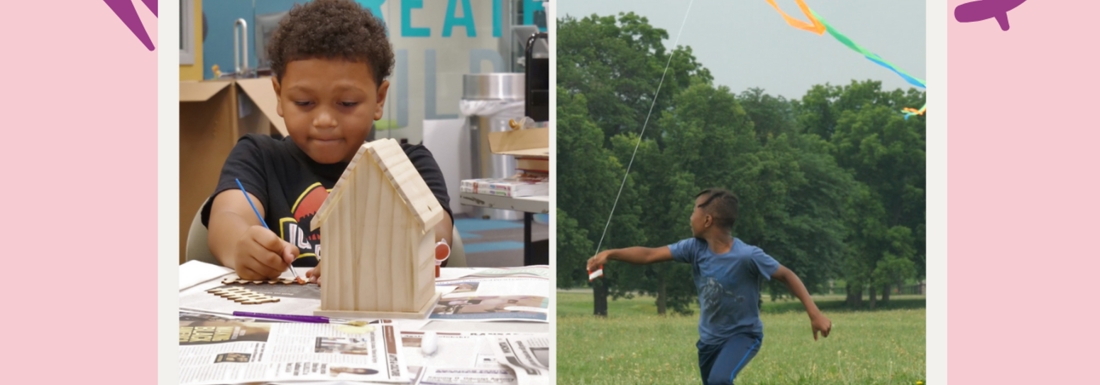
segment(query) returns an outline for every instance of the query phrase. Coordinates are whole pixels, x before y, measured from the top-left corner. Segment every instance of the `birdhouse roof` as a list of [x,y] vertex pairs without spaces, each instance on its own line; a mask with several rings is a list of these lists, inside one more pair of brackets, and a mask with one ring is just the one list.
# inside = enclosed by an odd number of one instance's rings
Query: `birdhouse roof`
[[357,196],[346,191],[351,184],[350,180],[361,176],[355,169],[365,162],[377,164],[381,169],[386,183],[391,185],[404,206],[411,212],[414,219],[424,230],[433,227],[443,219],[444,209],[411,162],[399,143],[390,137],[363,144],[351,161],[329,195],[320,207],[316,216],[311,222],[311,231],[315,230],[323,224],[331,211],[338,208],[346,195],[350,198]]

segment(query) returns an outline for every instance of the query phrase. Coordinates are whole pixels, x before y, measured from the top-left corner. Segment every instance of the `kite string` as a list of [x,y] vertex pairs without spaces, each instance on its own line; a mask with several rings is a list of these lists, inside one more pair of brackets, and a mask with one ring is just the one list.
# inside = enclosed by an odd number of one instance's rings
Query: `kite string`
[[684,27],[692,5],[694,0],[690,0],[679,30],[673,45],[673,49],[667,62],[655,93],[641,131],[638,138],[619,189],[614,201],[612,208],[596,249],[596,253],[599,252],[613,216],[633,163],[636,154],[644,135],[649,120],[663,84],[668,69],[675,54],[679,39],[682,35],[682,31]]

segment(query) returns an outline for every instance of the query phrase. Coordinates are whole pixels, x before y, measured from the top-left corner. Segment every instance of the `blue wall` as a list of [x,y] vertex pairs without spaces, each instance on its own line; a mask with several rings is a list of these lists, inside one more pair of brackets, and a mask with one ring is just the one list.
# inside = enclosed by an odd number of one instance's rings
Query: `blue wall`
[[255,9],[253,9],[253,0],[211,0],[203,2],[203,11],[207,19],[208,28],[207,37],[203,44],[204,56],[204,79],[212,79],[214,75],[211,68],[214,64],[218,65],[222,72],[234,72],[233,43],[233,29],[235,20],[242,17],[248,23],[249,63],[249,68],[257,67],[255,32],[255,15],[279,12],[288,10],[296,3],[304,3],[308,0],[255,0]]
[[[203,44],[204,79],[213,79],[213,73],[211,68],[214,64],[218,65],[223,73],[234,72],[233,43],[233,28],[235,20],[242,18],[248,23],[249,68],[256,68],[255,15],[281,12],[291,9],[294,4],[308,2],[308,0],[207,0],[202,4],[208,27],[207,36]],[[523,0],[524,24],[532,24],[534,11],[543,10],[542,3],[531,0]],[[400,0],[357,0],[367,7],[378,6],[388,1],[400,4]],[[457,31],[464,31],[461,27]]]

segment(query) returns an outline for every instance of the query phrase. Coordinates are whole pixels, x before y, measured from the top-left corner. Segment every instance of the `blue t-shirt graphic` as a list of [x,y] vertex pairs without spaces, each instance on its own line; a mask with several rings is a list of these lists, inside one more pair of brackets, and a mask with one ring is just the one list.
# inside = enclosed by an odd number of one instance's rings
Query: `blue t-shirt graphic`
[[689,238],[668,246],[674,260],[691,264],[699,299],[700,312],[699,329],[700,341],[705,344],[720,344],[733,335],[740,333],[751,333],[762,334],[762,324],[759,318],[759,306],[761,277],[769,280],[779,266],[778,262],[758,247],[747,244],[736,238],[729,252],[721,254],[713,253],[705,240]]

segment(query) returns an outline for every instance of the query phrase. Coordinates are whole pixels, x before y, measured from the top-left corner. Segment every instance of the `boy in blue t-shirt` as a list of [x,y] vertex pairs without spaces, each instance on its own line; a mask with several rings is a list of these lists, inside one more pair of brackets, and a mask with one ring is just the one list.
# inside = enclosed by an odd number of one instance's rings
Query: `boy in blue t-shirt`
[[690,221],[693,237],[665,247],[655,248],[635,247],[607,250],[589,259],[587,268],[592,272],[609,260],[617,260],[637,264],[647,264],[672,260],[691,264],[698,294],[700,310],[698,351],[701,376],[705,385],[732,384],[737,374],[758,353],[763,337],[763,326],[759,317],[760,278],[775,279],[785,283],[793,294],[801,300],[809,315],[815,341],[819,333],[828,338],[832,322],[820,313],[798,276],[758,248],[745,243],[730,234],[738,214],[738,199],[731,192],[720,189],[707,189],[698,194]]
[[[241,137],[225,162],[216,190],[202,209],[202,223],[209,228],[208,244],[212,253],[223,265],[234,269],[241,278],[251,280],[276,278],[291,265],[301,267],[314,267],[320,263],[320,231],[310,231],[310,222],[356,153],[365,142],[375,121],[381,119],[389,85],[386,79],[394,66],[394,53],[381,20],[352,0],[315,0],[294,6],[273,34],[267,47],[273,73],[273,88],[278,97],[277,111],[286,123],[288,137],[280,140],[267,136],[251,134]],[[436,238],[451,242],[453,221],[443,174],[431,153],[421,145],[402,144],[403,150],[446,212],[446,218],[435,227]],[[314,269],[306,273],[313,281],[319,278],[320,269]],[[260,222],[249,201],[253,202],[267,226]],[[238,178],[249,196],[242,194],[237,184]]]

